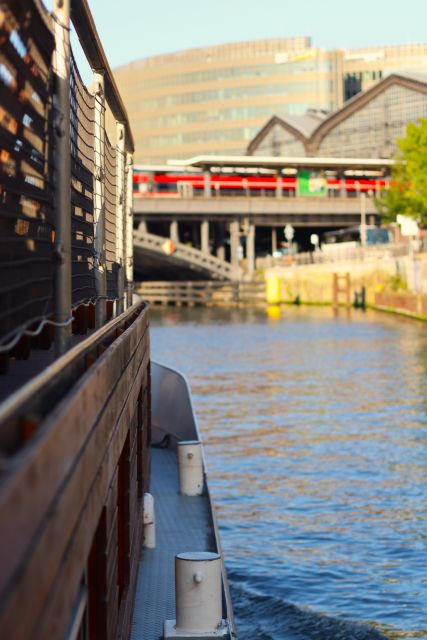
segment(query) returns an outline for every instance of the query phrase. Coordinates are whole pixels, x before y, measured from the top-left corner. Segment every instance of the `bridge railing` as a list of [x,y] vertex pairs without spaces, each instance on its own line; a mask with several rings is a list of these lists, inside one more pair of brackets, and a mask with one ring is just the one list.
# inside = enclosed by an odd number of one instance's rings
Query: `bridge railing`
[[[39,0],[0,0],[1,58],[0,63],[0,353],[4,362],[23,341],[42,335],[45,345],[50,343],[54,326],[57,355],[64,353],[70,346],[71,324],[84,316],[84,325],[101,327],[113,312],[119,313],[130,304],[132,283],[132,164],[133,140],[126,113],[85,0],[55,0],[53,14],[49,14]],[[84,85],[72,55],[69,38],[70,16],[94,74],[92,91]],[[108,106],[115,120],[114,139],[110,141],[106,134],[105,111]]]
[[286,266],[318,264],[345,263],[358,263],[371,260],[403,258],[425,252],[427,247],[427,243],[420,241],[414,247],[414,243],[398,243],[380,244],[364,246],[349,246],[337,244],[333,245],[326,245],[326,249],[274,257],[270,256],[264,259],[264,266]]
[[137,229],[134,232],[134,243],[135,247],[145,249],[169,256],[176,260],[180,260],[191,266],[206,270],[216,277],[227,280],[237,280],[239,277],[239,268],[206,252],[188,246],[179,242],[173,242],[166,238]]

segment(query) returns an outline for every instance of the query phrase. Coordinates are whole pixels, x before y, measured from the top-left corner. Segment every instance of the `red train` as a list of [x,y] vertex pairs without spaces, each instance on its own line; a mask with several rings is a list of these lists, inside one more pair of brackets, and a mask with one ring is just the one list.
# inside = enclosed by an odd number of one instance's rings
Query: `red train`
[[[346,194],[351,196],[360,193],[373,195],[388,187],[390,181],[387,177],[371,174],[356,175],[339,177],[332,172],[313,172],[309,175],[304,171],[294,175],[282,176],[281,181],[281,187],[284,194],[289,196],[302,195],[335,196]],[[186,197],[204,195],[204,176],[202,172],[189,172],[165,168],[140,168],[136,167],[134,171],[133,183],[135,197]],[[264,174],[240,174],[212,173],[210,177],[211,188],[212,194],[227,196],[252,195],[274,196],[278,187],[278,178],[273,172]]]

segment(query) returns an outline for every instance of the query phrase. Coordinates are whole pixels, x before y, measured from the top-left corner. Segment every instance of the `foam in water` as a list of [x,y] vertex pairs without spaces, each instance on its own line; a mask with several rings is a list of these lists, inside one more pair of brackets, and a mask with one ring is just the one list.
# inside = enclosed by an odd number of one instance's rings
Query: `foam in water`
[[369,625],[325,615],[313,611],[307,608],[298,607],[275,596],[263,595],[252,590],[242,583],[231,582],[231,591],[237,627],[238,635],[246,640],[387,640],[386,636]]

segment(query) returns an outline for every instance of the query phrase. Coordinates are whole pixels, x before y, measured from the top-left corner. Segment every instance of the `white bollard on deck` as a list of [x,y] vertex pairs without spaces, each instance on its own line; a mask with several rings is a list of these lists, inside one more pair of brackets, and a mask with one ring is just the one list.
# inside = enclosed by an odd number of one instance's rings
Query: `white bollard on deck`
[[144,493],[144,502],[143,519],[144,523],[143,542],[143,547],[154,549],[156,545],[155,525],[155,521],[154,498],[151,493]]
[[199,441],[182,441],[178,443],[178,466],[180,495],[193,496],[202,495],[204,486],[203,467],[201,444]]
[[165,622],[164,637],[177,639],[190,638],[196,639],[225,638],[229,637],[227,625],[222,618],[222,597],[221,558],[219,554],[210,552],[187,552],[178,554],[175,558],[175,586],[176,608],[176,620],[169,620]]

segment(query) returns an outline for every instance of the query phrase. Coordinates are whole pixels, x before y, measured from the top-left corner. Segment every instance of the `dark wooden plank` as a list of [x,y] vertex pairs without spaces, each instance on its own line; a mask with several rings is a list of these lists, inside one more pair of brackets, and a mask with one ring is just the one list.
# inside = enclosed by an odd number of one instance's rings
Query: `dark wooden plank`
[[[101,421],[93,431],[92,436],[76,464],[75,458],[78,454],[78,444],[85,440],[89,425],[93,424],[101,407],[107,390],[113,388],[104,361],[93,367],[91,379],[85,381],[87,385],[80,385],[72,399],[55,412],[56,428],[47,429],[46,435],[20,459],[21,466],[2,492],[0,502],[0,512],[9,513],[9,526],[3,527],[1,550],[6,561],[2,564],[9,570],[2,575],[2,586],[8,588],[8,599],[3,594],[2,605],[8,602],[9,607],[0,620],[0,630],[7,630],[10,622],[13,626],[13,638],[29,637],[27,633],[37,616],[37,612],[46,596],[57,564],[68,543],[76,518],[80,512],[85,494],[91,487],[102,457],[110,453],[106,449],[115,419],[122,408],[119,404],[129,401],[128,393],[132,394],[132,405],[136,402],[138,391],[131,382],[141,378],[148,361],[146,353],[142,368],[135,365],[139,357],[139,365],[146,349],[145,340],[140,341],[138,348],[116,387],[117,392],[122,399],[118,404],[116,398],[111,399]],[[33,552],[30,559],[24,557],[24,552],[33,536],[36,526],[42,523],[46,525],[38,540],[33,540],[37,547]],[[56,488],[63,480],[67,468],[66,460],[81,470],[78,476],[74,472],[60,495],[56,493]],[[12,620],[15,614],[13,602],[17,608],[27,605],[25,618],[28,622]],[[59,508],[46,523],[42,520],[53,498]],[[108,359],[119,364],[123,356],[120,345],[114,345],[115,349]],[[4,551],[8,548],[17,552],[10,561]],[[131,342],[138,337],[135,329],[124,342]],[[115,466],[111,463],[108,487],[114,474]],[[15,526],[22,522],[28,525],[28,531]],[[106,500],[107,486],[103,497],[97,492],[98,500]],[[19,569],[18,561],[30,560]],[[32,485],[31,496],[24,488]],[[11,500],[15,500],[14,511],[10,510]],[[14,541],[10,536],[14,532],[18,540]],[[86,426],[79,429],[78,425],[85,421]],[[129,407],[125,413],[128,420],[130,411]],[[109,386],[105,386],[105,378],[109,380]],[[60,512],[62,522],[57,521]],[[27,533],[16,535],[20,530]]]
[[[61,564],[46,600],[48,606],[42,618],[38,620],[30,635],[21,637],[30,637],[35,640],[44,640],[50,638],[62,637],[67,624],[67,616],[73,603],[73,599],[81,578],[81,563],[85,561],[88,554],[88,540],[94,527],[95,515],[102,506],[102,502],[112,469],[118,458],[120,447],[124,441],[126,425],[129,416],[125,408],[115,431],[115,436],[108,450],[106,458],[98,471],[97,481],[90,492],[72,538],[66,551],[63,555]],[[41,556],[46,557],[49,542],[46,540],[40,547]],[[55,533],[58,537],[60,530],[60,522]],[[17,640],[22,636],[14,634],[13,638]]]
[[[130,636],[133,609],[135,604],[135,598],[137,577],[139,565],[139,553],[135,553],[131,556],[130,563],[129,587],[121,604],[119,615],[118,633],[117,640],[127,640]],[[142,547],[143,535],[143,526],[138,527],[138,528],[135,540],[135,549],[139,549]],[[139,521],[142,522],[142,501],[140,501]]]
[[[19,559],[20,547],[25,545],[43,520],[44,514],[57,489],[65,479],[76,457],[92,428],[105,402],[127,365],[129,357],[128,352],[133,353],[139,341],[144,336],[146,325],[143,317],[138,326],[133,326],[116,341],[108,352],[98,360],[92,369],[81,378],[70,396],[66,397],[55,409],[40,429],[35,440],[17,454],[9,463],[10,469],[8,478],[5,473],[0,491],[0,520],[3,524],[0,533],[0,563],[2,567],[0,585],[3,589],[12,569]],[[67,415],[67,425],[59,420],[60,415]],[[73,424],[74,416],[80,420]],[[28,492],[27,486],[31,486],[31,493]],[[12,548],[14,553],[10,556]]]

